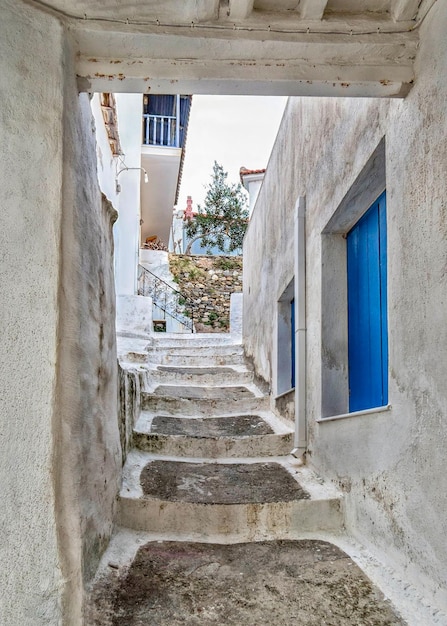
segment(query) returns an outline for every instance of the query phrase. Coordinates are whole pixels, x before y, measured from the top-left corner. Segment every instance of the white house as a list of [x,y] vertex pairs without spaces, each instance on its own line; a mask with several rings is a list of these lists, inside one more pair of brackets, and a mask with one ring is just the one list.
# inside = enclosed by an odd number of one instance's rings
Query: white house
[[447,284],[447,126],[445,121],[447,54],[445,5],[437,2],[421,27],[413,88],[404,100],[290,98],[244,242],[244,333],[246,352],[253,357],[257,371],[273,388],[272,404],[292,416],[295,405],[297,455],[305,453],[308,464],[345,491],[348,530],[437,606],[447,607],[446,480],[444,451],[447,440],[447,335],[446,312]]

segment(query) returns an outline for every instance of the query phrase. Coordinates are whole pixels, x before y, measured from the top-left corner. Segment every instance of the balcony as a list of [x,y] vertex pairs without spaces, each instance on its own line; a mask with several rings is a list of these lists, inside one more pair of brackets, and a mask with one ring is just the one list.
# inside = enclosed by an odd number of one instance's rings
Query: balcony
[[151,114],[143,114],[143,145],[148,146],[159,146],[172,147],[176,148],[180,147],[180,121],[178,116],[155,115]]
[[143,94],[141,165],[147,172],[150,184],[141,183],[141,244],[145,242],[148,237],[156,236],[168,246],[172,219],[172,211],[177,199],[182,167],[183,155],[192,97],[188,95],[168,95],[158,94],[153,95]]

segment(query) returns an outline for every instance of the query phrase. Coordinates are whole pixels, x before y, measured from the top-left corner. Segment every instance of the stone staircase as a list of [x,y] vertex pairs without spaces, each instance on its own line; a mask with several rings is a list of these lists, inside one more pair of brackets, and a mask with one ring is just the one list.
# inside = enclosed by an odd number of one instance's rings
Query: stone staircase
[[[407,600],[407,587],[396,586],[396,579],[362,547],[350,542],[343,531],[344,509],[342,497],[336,490],[289,454],[293,447],[292,426],[270,410],[269,396],[259,387],[235,335],[160,335],[153,337],[119,335],[119,356],[126,397],[132,398],[125,420],[125,450],[129,450],[123,471],[122,489],[119,495],[117,527],[88,591],[84,622],[86,626],[106,626],[148,624],[166,626],[227,624],[248,626],[302,624],[402,626],[406,623],[342,548],[348,548],[358,561],[380,581],[382,590],[391,590],[402,608]],[[431,619],[418,618],[418,607],[408,626],[432,623]]]
[[123,482],[119,500],[119,525],[124,528],[189,540],[226,542],[297,538],[320,531],[339,532],[343,525],[342,504],[339,495],[289,454],[293,447],[292,426],[271,411],[269,398],[255,382],[252,369],[247,365],[241,344],[228,335],[177,336],[161,335],[147,342],[125,344],[121,354],[121,365],[130,364],[144,374],[140,405],[140,415],[133,428],[132,445],[123,470]]

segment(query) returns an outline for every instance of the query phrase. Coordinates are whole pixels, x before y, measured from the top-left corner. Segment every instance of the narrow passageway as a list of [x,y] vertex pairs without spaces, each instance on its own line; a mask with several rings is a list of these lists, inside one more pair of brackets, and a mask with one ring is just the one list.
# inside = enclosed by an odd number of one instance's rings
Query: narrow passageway
[[86,622],[92,626],[103,625],[251,624],[362,625],[390,626],[403,624],[382,595],[344,552],[321,537],[339,534],[343,528],[343,504],[340,494],[288,454],[293,446],[291,425],[270,411],[269,398],[256,383],[240,343],[229,335],[160,336],[138,346],[126,338],[121,347],[121,366],[138,372],[144,382],[141,392],[141,412],[132,432],[132,446],[123,469],[123,482],[119,501],[119,528],[104,557],[93,587]]

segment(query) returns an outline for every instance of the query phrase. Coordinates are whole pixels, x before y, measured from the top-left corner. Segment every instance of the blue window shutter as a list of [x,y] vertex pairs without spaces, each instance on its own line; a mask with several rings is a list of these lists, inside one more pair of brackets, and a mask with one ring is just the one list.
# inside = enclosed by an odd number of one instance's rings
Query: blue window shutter
[[386,214],[386,201],[384,192],[347,235],[348,303],[348,352],[349,374],[349,408],[350,412],[385,405],[388,400],[387,295]]

